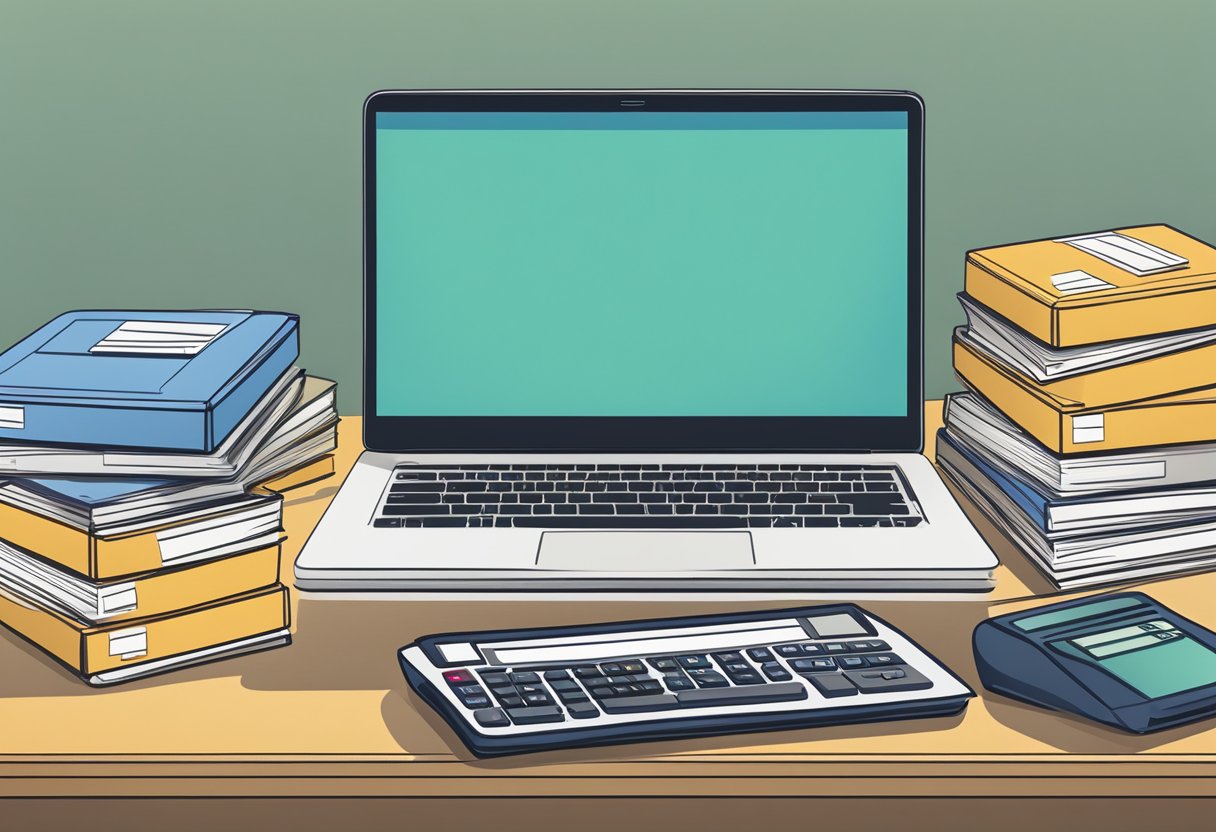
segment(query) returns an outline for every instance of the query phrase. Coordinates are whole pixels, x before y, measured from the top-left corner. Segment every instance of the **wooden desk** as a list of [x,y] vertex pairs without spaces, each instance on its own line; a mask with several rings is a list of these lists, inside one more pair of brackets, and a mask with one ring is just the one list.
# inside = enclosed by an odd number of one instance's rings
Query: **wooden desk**
[[[753,823],[759,811],[818,821],[838,816],[906,824],[919,817],[927,828],[1019,828],[1048,821],[1092,822],[1095,813],[1129,823],[1161,821],[1157,799],[1170,798],[1169,818],[1200,821],[1208,809],[1192,800],[1216,795],[1216,728],[1210,722],[1145,737],[1131,736],[984,693],[959,717],[558,752],[476,762],[404,683],[393,650],[419,635],[447,630],[572,624],[637,617],[787,606],[791,602],[553,602],[418,600],[295,600],[293,646],[105,690],[90,689],[9,633],[0,637],[0,796],[25,798],[0,807],[0,818],[40,818],[37,828],[58,828],[46,819],[97,825],[99,816],[126,830],[138,825],[129,809],[137,805],[140,818],[184,829],[213,825],[235,805],[244,814],[293,812],[295,826],[328,828],[357,816],[370,825],[399,826],[404,810],[424,829],[452,816],[446,798],[484,798],[459,803],[459,827],[479,816],[526,820],[546,811],[529,803],[532,798],[584,798],[562,810],[580,816],[579,830],[616,828],[643,809],[622,809],[621,798],[646,798],[646,817],[682,824]],[[994,596],[970,602],[866,602],[866,606],[908,632],[980,691],[970,649],[971,628],[994,609],[1003,612],[1035,604],[1017,599],[1047,588],[1025,561],[982,520],[976,520],[1003,560]],[[292,561],[340,482],[337,478],[288,494],[283,575],[290,582]],[[1187,616],[1211,622],[1216,574],[1148,584],[1152,595]],[[342,424],[339,477],[348,470],[360,450],[360,419],[348,418]],[[940,420],[940,402],[928,403],[928,448]],[[382,798],[352,806],[350,798]],[[255,799],[216,802],[215,797]]]

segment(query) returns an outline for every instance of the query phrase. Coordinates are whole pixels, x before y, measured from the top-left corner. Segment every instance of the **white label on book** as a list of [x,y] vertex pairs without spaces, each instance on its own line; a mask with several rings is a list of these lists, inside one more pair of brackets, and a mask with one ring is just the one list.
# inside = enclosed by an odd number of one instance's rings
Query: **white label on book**
[[123,583],[105,587],[100,590],[98,597],[98,612],[103,615],[114,615],[135,610],[138,604],[135,583]]
[[135,627],[112,632],[109,636],[109,655],[118,656],[123,660],[127,660],[147,655],[147,631],[145,627]]
[[115,353],[149,355],[195,355],[217,338],[227,327],[223,324],[213,324],[149,321],[126,321],[90,349],[93,354]]
[[1095,291],[1108,288],[1113,288],[1113,284],[1107,282],[1082,270],[1074,270],[1051,276],[1051,281],[1054,288],[1062,295],[1068,295]]
[[24,408],[19,406],[2,406],[0,409],[0,428],[17,430],[21,430],[25,428]]
[[1140,240],[1115,232],[1099,232],[1054,240],[1076,248],[1137,276],[1145,276],[1183,268],[1190,264],[1188,259]]
[[1073,444],[1083,444],[1104,441],[1104,414],[1088,414],[1072,417],[1072,424]]

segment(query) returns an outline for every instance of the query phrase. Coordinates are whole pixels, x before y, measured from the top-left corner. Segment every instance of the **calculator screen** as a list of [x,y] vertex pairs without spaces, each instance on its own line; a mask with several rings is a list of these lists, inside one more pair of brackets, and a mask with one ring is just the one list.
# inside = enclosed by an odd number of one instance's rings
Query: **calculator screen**
[[1149,698],[1158,698],[1216,683],[1216,653],[1179,630],[1172,622],[1163,619],[1123,626],[1104,631],[1071,638],[1062,643],[1096,663]]

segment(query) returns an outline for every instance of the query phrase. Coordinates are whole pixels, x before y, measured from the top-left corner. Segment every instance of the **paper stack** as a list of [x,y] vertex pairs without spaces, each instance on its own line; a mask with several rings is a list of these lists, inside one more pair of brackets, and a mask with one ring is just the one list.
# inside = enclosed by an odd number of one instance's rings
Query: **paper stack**
[[90,312],[64,314],[0,355],[0,569],[0,623],[40,647],[91,684],[108,684],[289,643],[289,597],[279,578],[283,490],[332,474],[337,425],[335,384],[298,370],[298,317],[288,314],[244,312]]
[[949,396],[937,445],[937,463],[1000,529],[1021,546],[1054,584],[1062,588],[1085,587],[1200,570],[1216,566],[1216,250],[1172,228],[1160,224],[984,249],[968,253],[965,293],[959,296],[969,321],[954,336],[954,369],[970,392]]

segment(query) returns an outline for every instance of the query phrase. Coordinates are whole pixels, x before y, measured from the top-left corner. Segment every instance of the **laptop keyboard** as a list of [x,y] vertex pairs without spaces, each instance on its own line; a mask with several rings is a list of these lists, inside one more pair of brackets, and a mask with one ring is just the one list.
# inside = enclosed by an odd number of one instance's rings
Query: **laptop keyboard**
[[644,529],[652,528],[913,527],[924,521],[898,468],[890,465],[773,464],[473,464],[467,465],[398,465],[373,524],[378,527],[474,527]]

